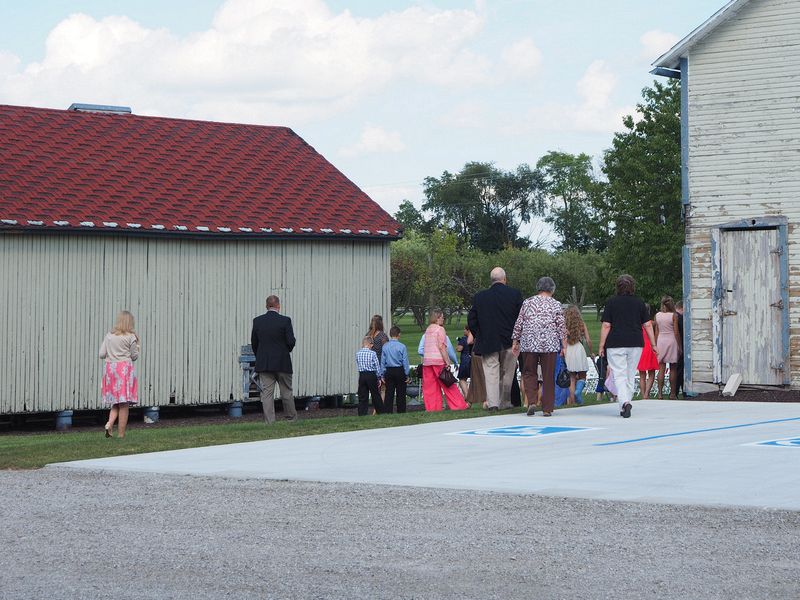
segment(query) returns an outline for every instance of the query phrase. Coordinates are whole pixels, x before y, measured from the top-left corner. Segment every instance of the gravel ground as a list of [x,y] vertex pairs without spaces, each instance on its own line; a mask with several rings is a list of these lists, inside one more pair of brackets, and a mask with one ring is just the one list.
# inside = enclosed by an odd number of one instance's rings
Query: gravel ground
[[35,471],[0,472],[0,599],[68,598],[163,599],[248,598],[491,599],[750,598],[800,598],[800,512],[639,504],[449,490],[132,474],[106,474],[51,468]]

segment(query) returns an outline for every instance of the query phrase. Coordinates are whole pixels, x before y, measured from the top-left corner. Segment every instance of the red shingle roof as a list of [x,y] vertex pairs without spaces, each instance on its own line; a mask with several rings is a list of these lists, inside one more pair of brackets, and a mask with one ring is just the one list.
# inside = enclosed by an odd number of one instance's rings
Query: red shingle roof
[[0,229],[94,230],[253,237],[298,236],[398,237],[401,226],[306,142],[288,128],[69,111],[0,105]]

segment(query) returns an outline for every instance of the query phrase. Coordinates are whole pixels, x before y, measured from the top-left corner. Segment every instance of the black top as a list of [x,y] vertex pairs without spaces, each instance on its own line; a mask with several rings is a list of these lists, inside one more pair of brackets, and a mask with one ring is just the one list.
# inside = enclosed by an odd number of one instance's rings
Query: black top
[[385,344],[389,342],[389,338],[384,331],[378,331],[373,338],[373,344],[372,349],[376,354],[379,361],[381,360],[382,354],[382,349]]
[[491,287],[476,294],[473,300],[473,305],[468,315],[468,326],[475,339],[473,353],[480,355],[491,354],[511,347],[512,343],[511,337],[512,331],[520,311],[523,301],[521,291],[501,283],[495,283]]
[[256,357],[255,372],[284,373],[293,373],[290,353],[294,347],[296,342],[290,318],[275,311],[267,311],[269,312],[254,318],[251,336],[251,346]]
[[618,348],[643,347],[644,343],[642,329],[642,325],[651,320],[645,303],[639,297],[626,295],[617,295],[610,298],[606,303],[600,320],[608,323],[612,326],[605,343],[605,348]]

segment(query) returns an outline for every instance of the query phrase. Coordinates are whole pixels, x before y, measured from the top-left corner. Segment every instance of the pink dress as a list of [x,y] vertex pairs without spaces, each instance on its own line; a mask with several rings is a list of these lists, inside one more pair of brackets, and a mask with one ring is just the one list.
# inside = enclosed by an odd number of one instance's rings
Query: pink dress
[[107,405],[127,404],[133,405],[138,403],[138,379],[135,372],[133,363],[139,356],[138,342],[134,334],[116,335],[110,332],[104,338],[99,353],[99,357],[104,360],[104,368],[101,383],[101,394],[103,402]]
[[674,313],[670,312],[658,312],[655,317],[656,323],[658,327],[657,349],[662,363],[677,363],[679,358],[679,347],[678,342],[675,336],[675,330],[673,324],[673,319]]

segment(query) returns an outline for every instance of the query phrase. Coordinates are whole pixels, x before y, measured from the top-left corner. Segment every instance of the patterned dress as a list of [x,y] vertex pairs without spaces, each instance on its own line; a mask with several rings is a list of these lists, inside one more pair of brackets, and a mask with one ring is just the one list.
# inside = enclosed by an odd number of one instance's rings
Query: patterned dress
[[567,334],[563,309],[560,302],[551,297],[536,295],[525,300],[523,304],[513,330],[512,339],[519,340],[521,352],[549,353],[561,351],[561,341]]
[[133,405],[138,403],[138,379],[134,370],[133,361],[137,359],[139,354],[138,343],[134,334],[117,335],[109,332],[104,339],[99,352],[99,357],[105,360],[103,374],[101,382],[101,394],[103,402],[107,405],[126,404]]

